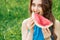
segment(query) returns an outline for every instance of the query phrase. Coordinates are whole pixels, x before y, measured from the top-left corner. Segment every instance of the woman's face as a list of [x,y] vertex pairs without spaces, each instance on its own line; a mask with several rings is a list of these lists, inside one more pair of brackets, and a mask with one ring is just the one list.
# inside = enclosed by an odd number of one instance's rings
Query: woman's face
[[42,4],[42,0],[33,0],[32,3],[32,4],[31,8],[32,12],[37,13],[41,15],[43,15],[43,12],[41,4]]

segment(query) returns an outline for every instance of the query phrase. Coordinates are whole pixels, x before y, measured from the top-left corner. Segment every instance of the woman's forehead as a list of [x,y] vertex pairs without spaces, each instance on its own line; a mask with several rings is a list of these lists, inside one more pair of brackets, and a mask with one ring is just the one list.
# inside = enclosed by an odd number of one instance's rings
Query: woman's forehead
[[33,0],[32,3],[41,4],[42,4],[42,0]]

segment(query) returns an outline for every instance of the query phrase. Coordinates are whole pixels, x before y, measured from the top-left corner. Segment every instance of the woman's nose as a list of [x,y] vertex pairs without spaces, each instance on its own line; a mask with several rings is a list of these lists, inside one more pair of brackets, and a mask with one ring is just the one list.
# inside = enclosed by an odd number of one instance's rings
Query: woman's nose
[[36,7],[35,5],[34,11],[36,12],[38,9],[37,5]]

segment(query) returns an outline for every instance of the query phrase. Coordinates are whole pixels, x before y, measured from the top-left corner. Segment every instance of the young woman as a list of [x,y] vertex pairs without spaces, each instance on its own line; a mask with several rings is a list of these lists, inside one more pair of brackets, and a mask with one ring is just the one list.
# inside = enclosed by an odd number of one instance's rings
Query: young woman
[[[53,25],[49,28],[43,28],[42,31],[44,35],[44,40],[60,40],[59,35],[60,35],[59,32],[60,34],[59,29],[59,21],[56,20],[52,14],[52,0],[31,0],[30,3],[30,12],[32,16],[32,12],[37,13],[40,15],[41,15],[53,22]],[[33,35],[34,31],[33,27],[34,29],[34,22],[31,16],[29,18],[25,19],[22,23],[22,40],[33,40]],[[50,30],[50,28],[51,28],[51,29]],[[28,30],[29,30],[29,31],[28,32]],[[52,36],[52,37],[51,38],[51,36]]]

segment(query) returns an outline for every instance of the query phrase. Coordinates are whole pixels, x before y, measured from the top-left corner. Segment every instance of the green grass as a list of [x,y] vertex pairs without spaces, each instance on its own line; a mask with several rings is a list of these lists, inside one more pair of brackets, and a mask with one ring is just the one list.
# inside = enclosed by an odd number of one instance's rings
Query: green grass
[[[21,33],[21,29],[22,21],[25,19],[29,17],[29,1],[31,0],[0,0],[0,40],[22,40],[21,35],[22,37]],[[59,20],[60,20],[60,4],[59,6],[60,1],[58,0],[53,0],[54,5],[53,3],[53,9],[52,9],[54,17]]]

